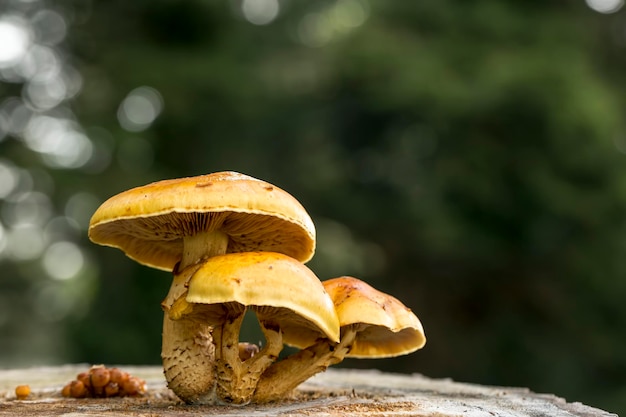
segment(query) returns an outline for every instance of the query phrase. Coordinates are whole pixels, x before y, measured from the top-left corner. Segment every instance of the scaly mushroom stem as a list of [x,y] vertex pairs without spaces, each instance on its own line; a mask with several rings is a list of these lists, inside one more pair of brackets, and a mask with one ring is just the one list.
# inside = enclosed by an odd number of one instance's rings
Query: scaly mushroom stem
[[174,271],[173,281],[168,294],[162,304],[164,315],[161,356],[168,387],[180,398],[187,403],[211,403],[215,401],[215,350],[212,341],[210,326],[183,316],[187,309],[191,308],[184,300],[189,280],[201,265],[202,260],[212,256],[225,253],[228,245],[228,235],[217,231],[212,232],[203,232],[183,238],[183,256],[179,265]]
[[245,311],[244,307],[240,310],[229,310],[225,322],[221,325],[215,326],[213,332],[214,341],[216,349],[217,385],[217,396],[220,401],[231,404],[243,405],[249,403],[256,388],[257,382],[265,370],[275,361],[283,347],[281,331],[275,326],[261,323],[261,328],[266,340],[265,346],[253,356],[245,360],[241,360],[240,351],[239,334]]
[[281,399],[300,384],[317,373],[325,371],[330,366],[341,362],[350,350],[359,329],[355,326],[346,326],[342,331],[340,342],[335,344],[327,339],[320,340],[313,345],[299,351],[273,364],[262,374],[252,399],[258,403],[264,403]]
[[214,403],[215,399],[214,389],[215,385],[214,368],[214,348],[208,326],[186,319],[173,321],[166,312],[164,316],[163,331],[162,356],[165,376],[169,387],[179,398],[187,403]]

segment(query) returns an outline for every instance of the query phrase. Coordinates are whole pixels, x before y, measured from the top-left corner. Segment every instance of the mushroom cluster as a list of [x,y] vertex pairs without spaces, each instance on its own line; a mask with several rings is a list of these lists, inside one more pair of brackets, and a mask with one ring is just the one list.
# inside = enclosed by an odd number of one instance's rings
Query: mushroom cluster
[[136,396],[143,395],[146,390],[146,382],[139,378],[117,368],[108,368],[103,365],[96,365],[91,367],[88,371],[79,373],[76,378],[65,385],[61,391],[62,396],[76,398],[95,398]]
[[[341,277],[322,282],[305,264],[313,256],[315,248],[315,229],[312,220],[301,204],[287,192],[267,182],[237,172],[220,172],[201,176],[161,181],[128,190],[110,198],[97,209],[90,222],[89,237],[95,243],[118,248],[141,264],[171,272],[173,277],[170,289],[162,304],[163,312],[162,360],[168,387],[186,403],[224,403],[239,404],[274,401],[283,397],[304,380],[347,357],[386,357],[406,354],[421,348],[425,343],[423,328],[416,316],[398,300],[353,277]],[[239,341],[239,332],[246,311],[254,311],[265,339],[263,347]],[[278,359],[285,344],[301,349],[292,355]]]

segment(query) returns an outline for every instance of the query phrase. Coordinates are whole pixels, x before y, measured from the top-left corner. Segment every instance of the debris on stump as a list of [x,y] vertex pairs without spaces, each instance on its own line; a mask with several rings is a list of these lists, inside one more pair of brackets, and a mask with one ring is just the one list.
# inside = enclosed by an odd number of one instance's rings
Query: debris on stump
[[101,398],[118,396],[122,397],[127,396],[135,396],[144,394],[146,390],[146,385],[145,381],[117,368],[107,368],[103,365],[97,365],[91,367],[88,371],[77,374],[76,379],[66,384],[61,391],[62,396],[76,398]]
[[[395,374],[369,370],[330,369],[313,377],[301,385],[285,400],[267,404],[252,404],[245,406],[219,405],[186,405],[168,389],[160,366],[140,367],[124,366],[125,371],[145,381],[145,394],[136,397],[92,398],[76,399],[59,394],[65,384],[85,369],[85,365],[65,365],[67,366],[9,370],[0,370],[0,416],[64,416],[81,417],[92,416],[175,417],[254,415],[258,417],[293,416],[383,416],[403,415],[437,417],[455,416],[488,417],[500,416],[515,417],[545,416],[556,417],[617,417],[617,415],[576,402],[569,402],[551,394],[538,394],[524,388],[497,387],[455,382],[448,379],[434,379],[419,375]],[[26,382],[32,391],[26,400],[16,401],[15,387]]]
[[17,399],[20,400],[24,400],[29,396],[31,391],[29,385],[18,385],[15,389],[15,394]]

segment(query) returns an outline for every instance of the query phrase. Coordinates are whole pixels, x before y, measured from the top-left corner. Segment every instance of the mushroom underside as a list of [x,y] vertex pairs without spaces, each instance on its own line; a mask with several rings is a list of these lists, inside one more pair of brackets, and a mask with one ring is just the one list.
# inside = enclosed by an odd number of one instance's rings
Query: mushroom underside
[[234,253],[257,251],[261,250],[282,253],[299,260],[304,261],[310,258],[314,250],[314,241],[312,236],[303,230],[302,225],[290,219],[270,214],[251,212],[241,212],[224,208],[223,211],[213,212],[192,211],[184,212],[175,211],[147,216],[130,216],[90,225],[90,238],[105,245],[122,249],[129,257],[142,264],[171,272],[181,257],[184,238],[214,231],[219,231],[229,236],[227,252]]

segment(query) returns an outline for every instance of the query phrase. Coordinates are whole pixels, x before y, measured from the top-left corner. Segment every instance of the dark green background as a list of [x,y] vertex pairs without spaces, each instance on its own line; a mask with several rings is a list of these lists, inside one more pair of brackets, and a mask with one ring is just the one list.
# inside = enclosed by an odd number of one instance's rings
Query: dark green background
[[[336,1],[283,1],[278,19],[267,25],[252,25],[240,15],[237,2],[153,0],[59,1],[47,4],[67,17],[69,35],[59,48],[84,79],[80,93],[66,104],[88,136],[109,159],[98,168],[52,169],[11,134],[0,142],[0,157],[34,173],[35,188],[44,187],[59,213],[73,193],[90,192],[100,202],[122,190],[156,180],[232,169],[272,182],[300,199],[318,227],[318,250],[309,265],[321,279],[352,274],[401,299],[422,319],[429,342],[416,354],[387,360],[347,360],[340,366],[376,368],[485,384],[527,387],[616,412],[626,413],[626,178],[625,81],[626,14],[596,14],[583,1],[479,0],[364,1],[367,20],[356,28],[336,27],[323,46],[307,46],[297,36],[303,18],[331,13]],[[36,259],[26,262],[0,256],[0,333],[0,364],[5,367],[65,362],[159,364],[162,300],[169,286],[169,274],[135,264],[119,251],[92,245],[83,229],[68,238],[80,244],[91,264],[88,278],[62,282],[64,291],[79,291],[77,306],[55,321],[37,314],[36,287],[46,280]],[[121,100],[134,88],[146,85],[161,92],[164,110],[149,129],[132,133],[121,129],[116,116]],[[0,83],[0,97],[20,96],[21,83]],[[55,184],[45,188],[39,178]]]

